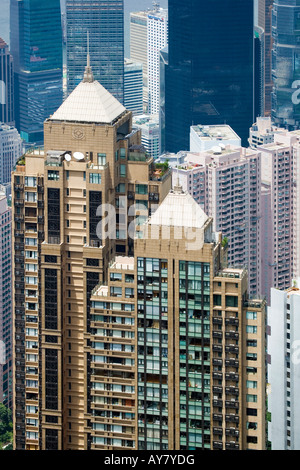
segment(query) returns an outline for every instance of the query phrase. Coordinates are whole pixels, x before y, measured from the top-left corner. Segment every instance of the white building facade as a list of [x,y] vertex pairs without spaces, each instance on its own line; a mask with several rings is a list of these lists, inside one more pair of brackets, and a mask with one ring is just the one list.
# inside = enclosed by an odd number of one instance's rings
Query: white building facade
[[285,291],[271,288],[271,304],[268,310],[268,327],[269,332],[267,352],[269,357],[268,372],[268,410],[271,414],[271,420],[268,424],[268,439],[271,443],[272,450],[300,450],[300,404],[299,400],[300,378],[300,279],[297,279],[292,287]]
[[201,152],[212,149],[214,146],[223,145],[230,145],[234,146],[241,147],[241,139],[234,131],[230,126],[225,124],[223,125],[195,125],[190,127],[190,152]]
[[159,115],[157,114],[155,115],[142,115],[133,117],[133,128],[141,129],[141,142],[151,157],[152,156],[156,160],[160,155],[160,138]]
[[160,84],[160,50],[167,46],[168,40],[168,10],[157,7],[147,11],[132,12],[130,15],[130,59],[136,62],[143,64],[143,89],[144,111],[146,113],[155,114],[159,112]]
[[7,407],[12,407],[12,299],[12,251],[11,216],[11,209],[7,203],[7,199],[4,193],[0,192],[0,248],[1,252],[0,259],[0,402],[4,403]]
[[16,128],[2,123],[0,123],[0,184],[5,184],[11,182],[11,173],[14,167],[16,162],[23,152],[23,147],[22,140]]
[[272,286],[285,291],[291,284],[292,280],[300,276],[300,131],[293,131],[282,130],[274,135],[274,143],[259,146],[261,154],[262,170],[262,193],[264,201],[262,207],[262,238],[270,241],[265,248],[263,261],[264,265],[263,291],[269,302],[269,293]]
[[232,266],[243,266],[248,268],[249,294],[256,297],[261,294],[261,220],[260,216],[261,204],[260,181],[261,177],[260,168],[260,152],[248,149],[228,145],[224,148],[214,147],[210,150],[198,153],[188,152],[184,163],[172,168],[173,182],[173,187],[178,179],[184,190],[188,191],[200,205],[205,212],[214,219],[214,230],[219,231],[228,239],[228,263]]

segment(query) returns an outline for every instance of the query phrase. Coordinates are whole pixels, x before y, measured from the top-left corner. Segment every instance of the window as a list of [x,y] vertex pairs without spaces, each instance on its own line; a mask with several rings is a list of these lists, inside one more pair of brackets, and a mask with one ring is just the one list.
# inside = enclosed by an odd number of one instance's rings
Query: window
[[122,164],[120,166],[120,176],[122,177],[126,177],[126,165]]
[[25,186],[30,187],[35,187],[36,185],[36,177],[25,177]]
[[59,179],[59,171],[52,170],[48,170],[48,180],[58,181]]
[[246,425],[247,429],[250,430],[257,430],[257,426],[258,427],[256,422],[247,422]]
[[256,361],[257,359],[257,354],[253,353],[247,353],[246,356],[246,360]]
[[238,307],[238,297],[236,296],[226,296],[226,307]]
[[92,184],[101,184],[101,174],[99,173],[90,173],[89,176],[89,182]]
[[98,165],[100,166],[104,166],[106,163],[106,154],[102,153],[98,153],[97,156]]
[[120,183],[116,188],[116,192],[119,193],[125,193],[125,185],[124,183]]
[[246,397],[246,401],[249,402],[255,402],[256,404],[257,400],[257,395],[251,394],[247,394]]
[[115,281],[122,281],[122,273],[117,273],[111,272],[110,275],[110,280]]
[[246,333],[252,334],[256,334],[257,332],[257,327],[255,326],[247,325],[246,328]]
[[25,201],[28,202],[36,202],[37,200],[37,193],[33,192],[25,192]]
[[126,150],[125,148],[121,148],[120,151],[120,158],[125,159],[126,157]]
[[143,194],[143,195],[148,193],[148,186],[146,185],[140,184],[136,184],[135,190],[136,194]]
[[248,311],[246,314],[246,319],[251,320],[256,320],[257,318],[257,312],[252,312]]
[[256,390],[257,386],[257,381],[255,381],[247,380],[246,383],[246,387],[249,388],[255,388]]

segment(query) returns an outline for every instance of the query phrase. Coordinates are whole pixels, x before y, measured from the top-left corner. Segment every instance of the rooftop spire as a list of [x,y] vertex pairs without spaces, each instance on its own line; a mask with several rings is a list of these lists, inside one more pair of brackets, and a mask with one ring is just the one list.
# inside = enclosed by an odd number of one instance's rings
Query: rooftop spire
[[87,64],[85,68],[84,79],[83,77],[83,82],[87,83],[91,83],[94,82],[94,78],[91,66],[90,65],[90,60],[89,41],[89,31],[87,31]]

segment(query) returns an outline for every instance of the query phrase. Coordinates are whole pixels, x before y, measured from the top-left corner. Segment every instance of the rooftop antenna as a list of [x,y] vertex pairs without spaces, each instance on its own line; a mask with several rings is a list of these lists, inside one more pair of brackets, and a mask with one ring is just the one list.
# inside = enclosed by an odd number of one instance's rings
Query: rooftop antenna
[[89,31],[87,31],[87,64],[85,68],[85,70],[83,82],[88,83],[92,83],[94,80],[93,74],[90,63],[90,57],[89,38]]
[[174,193],[180,194],[183,193],[182,186],[180,185],[179,178],[179,168],[178,153],[177,155],[177,182],[173,189],[174,189]]

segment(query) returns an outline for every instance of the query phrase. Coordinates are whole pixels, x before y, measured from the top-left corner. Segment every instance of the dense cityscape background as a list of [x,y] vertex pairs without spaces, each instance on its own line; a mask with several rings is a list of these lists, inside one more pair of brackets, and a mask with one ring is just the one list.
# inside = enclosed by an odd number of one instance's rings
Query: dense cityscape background
[[136,451],[157,453],[176,450],[181,455],[197,454],[198,450],[300,450],[299,364],[300,237],[300,0],[160,0],[1,0],[0,33],[0,448],[4,450],[98,450],[134,456]]

